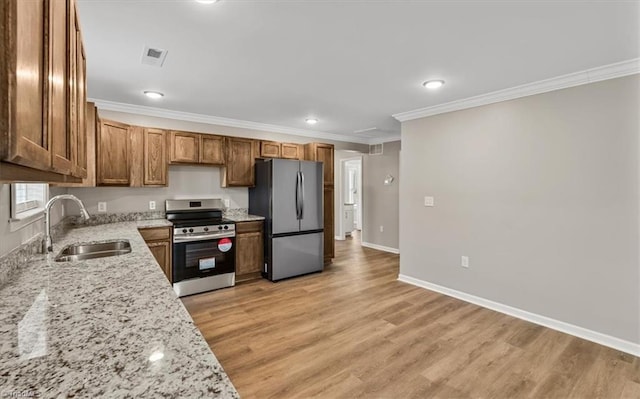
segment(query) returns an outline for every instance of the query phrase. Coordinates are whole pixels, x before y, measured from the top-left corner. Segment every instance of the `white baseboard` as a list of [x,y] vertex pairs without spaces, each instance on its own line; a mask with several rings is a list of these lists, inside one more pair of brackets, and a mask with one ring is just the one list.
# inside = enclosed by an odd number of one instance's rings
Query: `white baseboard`
[[398,254],[400,253],[399,249],[384,246],[376,244],[374,244],[366,242],[361,242],[362,246],[382,251]]
[[636,356],[640,356],[640,343],[635,343],[591,330],[537,314],[469,294],[408,276],[400,274],[397,280],[449,296],[483,307],[543,326],[565,333],[587,340]]
[[335,236],[334,237],[335,240],[339,240],[341,241],[346,239],[342,237],[341,237],[337,235]]

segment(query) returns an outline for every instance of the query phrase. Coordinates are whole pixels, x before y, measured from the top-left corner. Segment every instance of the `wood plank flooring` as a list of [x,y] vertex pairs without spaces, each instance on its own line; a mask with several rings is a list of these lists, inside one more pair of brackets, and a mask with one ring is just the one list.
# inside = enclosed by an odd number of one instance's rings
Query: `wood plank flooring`
[[399,256],[361,247],[356,238],[336,243],[336,260],[322,273],[274,283],[261,280],[226,289],[184,298],[183,302],[240,394],[244,398],[557,398],[640,398],[640,360],[636,357],[430,291],[397,281]]

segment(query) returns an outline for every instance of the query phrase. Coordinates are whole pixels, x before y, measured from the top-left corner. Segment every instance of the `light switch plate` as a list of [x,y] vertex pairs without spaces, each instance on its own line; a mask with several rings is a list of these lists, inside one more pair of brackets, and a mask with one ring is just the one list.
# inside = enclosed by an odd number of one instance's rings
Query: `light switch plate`
[[229,199],[225,199],[223,200],[224,202],[224,206],[227,208],[229,208],[230,204],[230,200]]
[[103,213],[107,212],[107,203],[105,202],[98,202],[98,212]]
[[424,206],[427,207],[433,207],[434,205],[434,197],[430,196],[425,196],[424,199]]
[[461,256],[461,266],[465,268],[469,268],[469,257],[467,256]]

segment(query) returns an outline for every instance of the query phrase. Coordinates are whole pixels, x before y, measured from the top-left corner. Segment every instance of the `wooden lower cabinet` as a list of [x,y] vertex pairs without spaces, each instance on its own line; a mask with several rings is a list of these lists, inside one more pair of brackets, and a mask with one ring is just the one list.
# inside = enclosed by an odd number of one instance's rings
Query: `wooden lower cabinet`
[[250,222],[240,222],[236,223],[236,282],[241,282],[261,278],[261,273],[264,267],[264,250],[263,221],[252,221]]
[[171,227],[155,227],[153,228],[141,228],[139,231],[163,272],[164,272],[169,282],[172,282],[172,231]]

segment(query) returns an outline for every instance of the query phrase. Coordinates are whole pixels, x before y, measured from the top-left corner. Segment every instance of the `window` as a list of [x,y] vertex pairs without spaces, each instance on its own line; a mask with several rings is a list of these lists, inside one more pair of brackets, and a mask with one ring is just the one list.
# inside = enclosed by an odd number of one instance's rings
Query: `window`
[[42,213],[48,197],[48,184],[32,184],[18,183],[11,185],[11,217],[13,222],[22,221],[32,221],[38,218]]

